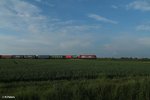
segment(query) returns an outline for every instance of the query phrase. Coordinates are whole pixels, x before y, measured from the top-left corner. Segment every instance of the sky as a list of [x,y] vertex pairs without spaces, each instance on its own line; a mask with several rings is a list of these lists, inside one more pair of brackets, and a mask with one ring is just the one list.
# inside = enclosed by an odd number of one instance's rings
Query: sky
[[95,54],[100,57],[150,57],[150,0],[0,0],[0,54],[34,54],[38,55],[43,54],[43,55],[48,54]]

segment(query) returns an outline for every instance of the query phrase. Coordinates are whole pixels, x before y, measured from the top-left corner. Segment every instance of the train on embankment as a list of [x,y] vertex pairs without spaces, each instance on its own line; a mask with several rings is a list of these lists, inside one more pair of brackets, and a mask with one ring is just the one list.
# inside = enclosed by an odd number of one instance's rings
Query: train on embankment
[[0,59],[95,59],[98,57],[95,55],[0,55]]

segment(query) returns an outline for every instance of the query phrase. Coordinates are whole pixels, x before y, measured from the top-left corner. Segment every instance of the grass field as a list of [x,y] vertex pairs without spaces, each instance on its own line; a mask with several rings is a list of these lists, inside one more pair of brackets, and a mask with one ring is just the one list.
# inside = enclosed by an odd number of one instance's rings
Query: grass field
[[150,61],[143,61],[127,60],[129,61],[121,60],[104,60],[100,59],[94,60],[72,60],[62,59],[58,60],[54,59],[41,60],[35,59],[0,59],[0,96],[15,96],[17,100],[150,100]]

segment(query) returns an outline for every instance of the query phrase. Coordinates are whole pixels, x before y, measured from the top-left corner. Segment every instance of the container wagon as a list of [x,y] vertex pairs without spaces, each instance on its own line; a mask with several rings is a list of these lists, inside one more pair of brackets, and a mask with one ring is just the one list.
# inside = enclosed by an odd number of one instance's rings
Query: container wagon
[[50,55],[50,59],[64,59],[65,57],[65,55]]
[[1,59],[11,59],[12,57],[12,55],[1,55]]
[[77,58],[82,59],[96,59],[97,58],[96,55],[81,55]]
[[36,59],[36,55],[24,55],[23,58],[26,59]]
[[66,55],[65,58],[68,59],[72,59],[73,58],[72,55]]
[[77,59],[79,57],[76,55],[72,55],[73,60],[74,59]]
[[15,59],[23,59],[25,57],[22,55],[12,55],[12,58]]
[[38,54],[37,59],[50,59],[50,56],[48,55],[39,55]]

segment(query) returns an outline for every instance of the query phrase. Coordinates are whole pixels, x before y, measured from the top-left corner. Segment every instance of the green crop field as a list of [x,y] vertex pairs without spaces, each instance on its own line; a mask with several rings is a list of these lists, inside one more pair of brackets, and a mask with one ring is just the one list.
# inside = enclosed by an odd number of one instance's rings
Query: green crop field
[[73,60],[65,59],[49,59],[45,60],[31,59],[0,59],[0,100],[2,96],[15,96],[16,100],[150,100],[150,61],[123,60],[95,59],[97,60],[83,60],[71,59]]

